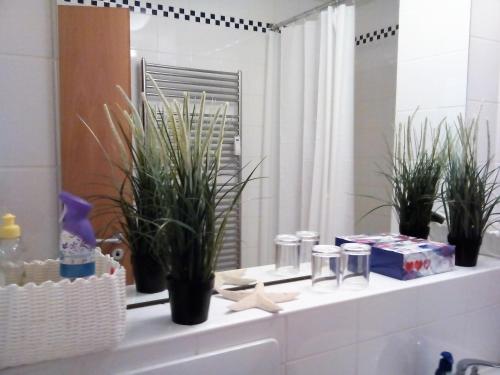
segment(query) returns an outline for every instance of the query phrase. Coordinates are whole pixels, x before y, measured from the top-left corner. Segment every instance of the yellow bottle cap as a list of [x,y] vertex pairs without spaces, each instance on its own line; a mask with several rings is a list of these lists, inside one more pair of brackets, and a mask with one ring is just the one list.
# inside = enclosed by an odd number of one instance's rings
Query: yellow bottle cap
[[2,225],[0,227],[0,238],[7,239],[12,239],[17,238],[21,236],[21,230],[20,226],[15,223],[16,216],[8,213],[2,217],[2,221],[3,221]]

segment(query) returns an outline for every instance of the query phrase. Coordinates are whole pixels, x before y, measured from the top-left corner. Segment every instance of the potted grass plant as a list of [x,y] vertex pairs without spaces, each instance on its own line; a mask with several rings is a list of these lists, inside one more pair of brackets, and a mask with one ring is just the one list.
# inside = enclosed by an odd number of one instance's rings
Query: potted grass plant
[[[161,277],[168,287],[172,319],[175,323],[189,325],[201,323],[207,319],[209,306],[214,284],[214,274],[219,253],[222,247],[227,220],[248,182],[252,180],[258,165],[243,180],[239,180],[241,169],[232,175],[222,176],[221,158],[227,106],[223,105],[213,114],[205,114],[205,93],[201,96],[198,107],[190,103],[188,93],[184,97],[183,104],[167,100],[153,78],[149,76],[162,103],[158,105],[150,102],[142,95],[144,116],[141,116],[124,92],[119,88],[130,108],[111,110],[105,105],[107,117],[121,155],[120,161],[110,160],[124,176],[117,186],[117,197],[106,197],[114,208],[118,207],[122,215],[121,226],[132,252],[135,280],[143,276]],[[230,204],[222,205],[223,198],[231,196]]]
[[492,157],[490,151],[490,140],[488,128],[488,143],[486,161],[479,160],[477,151],[478,131],[479,119],[472,119],[469,124],[465,123],[463,116],[459,116],[455,127],[447,130],[447,154],[448,158],[444,181],[441,191],[441,195],[448,229],[448,242],[455,246],[455,264],[459,266],[472,267],[476,265],[482,239],[487,229],[498,220],[494,218],[494,210],[500,199],[497,189],[499,168],[492,166]]
[[430,231],[429,225],[431,220],[438,220],[433,211],[433,205],[439,195],[439,182],[441,178],[444,164],[444,154],[441,143],[441,131],[443,120],[434,130],[426,118],[418,130],[414,129],[413,122],[416,112],[407,118],[406,124],[399,124],[395,129],[394,149],[392,153],[389,171],[380,171],[392,188],[391,200],[371,210],[368,214],[382,207],[393,207],[398,217],[399,225],[399,230],[401,234],[419,238],[427,239]]
[[[213,114],[205,115],[205,95],[203,94],[197,108],[190,103],[189,96],[185,95],[182,105],[167,100],[150,76],[162,103],[160,114],[151,104],[145,101],[146,117],[160,140],[165,156],[165,179],[160,191],[166,207],[164,222],[159,226],[155,249],[162,265],[166,271],[172,319],[176,323],[189,325],[201,323],[206,320],[214,284],[214,276],[218,255],[222,246],[227,220],[247,183],[251,180],[257,166],[242,181],[238,181],[241,170],[232,175],[221,177],[221,160],[227,105],[222,106]],[[222,199],[229,195],[233,196],[228,206],[222,207]]]
[[[158,226],[164,223],[165,217],[164,203],[160,191],[161,182],[165,177],[165,157],[160,140],[155,132],[148,131],[142,122],[140,114],[121,87],[116,87],[129,107],[125,109],[118,107],[110,109],[106,104],[104,108],[115,141],[113,145],[103,145],[90,127],[82,120],[84,124],[94,137],[113,169],[120,173],[112,173],[111,183],[115,192],[111,195],[92,197],[98,200],[104,201],[100,214],[112,214],[116,217],[113,223],[117,225],[122,234],[122,238],[130,251],[136,290],[142,293],[157,293],[166,289],[166,273],[159,260],[155,249]],[[107,147],[118,147],[117,153],[113,153],[117,157],[111,157]]]

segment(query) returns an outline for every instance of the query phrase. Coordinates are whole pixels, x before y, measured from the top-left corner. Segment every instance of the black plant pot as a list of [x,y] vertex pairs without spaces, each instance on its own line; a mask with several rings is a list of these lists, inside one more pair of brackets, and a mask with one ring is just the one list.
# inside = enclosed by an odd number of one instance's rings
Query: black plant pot
[[459,266],[468,267],[472,267],[476,266],[479,252],[482,241],[482,237],[469,239],[470,238],[463,238],[453,237],[448,235],[448,243],[455,246],[455,265]]
[[427,224],[419,225],[415,225],[408,223],[400,222],[399,226],[399,230],[400,234],[418,238],[423,239],[427,239],[429,235],[430,229],[429,225]]
[[177,280],[172,278],[167,279],[172,321],[175,323],[185,325],[192,325],[199,324],[207,320],[210,302],[213,291],[214,283],[214,277],[208,280],[198,281]]
[[166,289],[167,285],[166,280],[166,274],[156,258],[151,255],[146,253],[147,254],[133,254],[131,257],[132,266],[135,280],[136,290],[141,293],[148,293],[148,294],[161,292]]

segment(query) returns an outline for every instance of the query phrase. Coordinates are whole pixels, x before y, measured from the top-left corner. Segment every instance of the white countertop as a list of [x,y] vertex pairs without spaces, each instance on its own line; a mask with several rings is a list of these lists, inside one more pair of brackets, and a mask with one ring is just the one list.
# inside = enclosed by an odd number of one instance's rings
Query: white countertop
[[[49,373],[80,375],[100,374],[107,375],[200,374],[208,366],[210,374],[232,374],[255,375],[255,364],[273,362],[273,366],[280,366],[290,374],[330,373],[332,364],[350,374],[356,361],[359,368],[375,369],[373,374],[386,374],[384,365],[394,366],[395,357],[402,361],[400,368],[406,368],[411,361],[405,354],[419,348],[422,373],[431,373],[442,350],[452,348],[457,359],[468,357],[495,359],[490,349],[498,347],[500,296],[497,285],[500,281],[500,259],[480,256],[477,267],[471,268],[457,267],[454,271],[407,281],[401,281],[372,273],[369,288],[359,291],[336,290],[330,293],[320,293],[312,290],[310,279],[265,287],[272,291],[297,291],[301,293],[296,300],[281,304],[283,310],[275,315],[256,309],[230,313],[228,307],[232,302],[216,295],[212,297],[208,321],[194,326],[177,325],[171,322],[169,304],[161,304],[127,310],[126,334],[122,342],[112,350],[2,370],[7,375],[44,375]],[[275,280],[272,265],[248,269],[247,276],[265,281]],[[129,303],[135,303],[156,297],[167,298],[166,292],[153,296],[136,294],[131,286]],[[467,336],[467,340],[456,336],[458,331]],[[269,355],[265,361],[260,361],[263,354]],[[399,350],[400,355],[386,355]],[[241,363],[246,363],[246,370],[242,370]],[[265,374],[280,373],[273,370]]]
[[[217,295],[212,298],[210,308],[208,320],[201,324],[193,326],[185,326],[174,324],[170,318],[169,304],[163,304],[127,310],[127,326],[126,335],[117,350],[130,348],[162,341],[208,332],[226,327],[238,325],[260,320],[271,319],[274,315],[257,309],[246,310],[241,312],[229,312],[228,307],[232,302]],[[281,304],[283,310],[275,315],[282,315],[305,310],[385,293],[437,283],[478,274],[494,269],[500,269],[500,259],[480,256],[476,267],[471,268],[457,267],[454,271],[407,281],[397,280],[374,273],[370,274],[370,284],[368,288],[360,291],[339,290],[329,293],[320,293],[312,290],[310,280],[301,281],[265,287],[267,291],[297,291],[301,293],[296,300]],[[247,276],[258,278],[263,281],[268,281],[272,276],[272,265],[247,269]],[[131,301],[136,302],[138,296],[133,296]]]

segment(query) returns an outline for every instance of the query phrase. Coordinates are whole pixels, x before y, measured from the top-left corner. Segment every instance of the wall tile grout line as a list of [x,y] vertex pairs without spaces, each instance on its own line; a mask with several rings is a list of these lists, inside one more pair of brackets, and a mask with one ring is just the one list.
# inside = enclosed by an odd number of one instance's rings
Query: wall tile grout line
[[16,52],[15,53],[9,52],[1,52],[0,50],[0,56],[5,57],[25,58],[33,59],[48,60],[52,60],[52,61],[56,60],[56,58],[52,56],[32,55],[24,53]]

